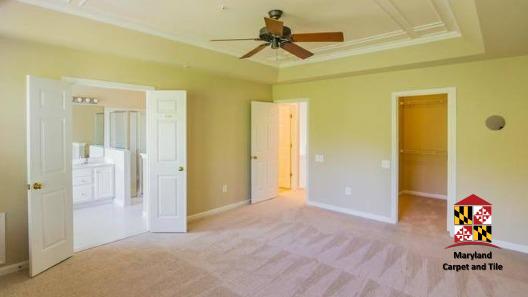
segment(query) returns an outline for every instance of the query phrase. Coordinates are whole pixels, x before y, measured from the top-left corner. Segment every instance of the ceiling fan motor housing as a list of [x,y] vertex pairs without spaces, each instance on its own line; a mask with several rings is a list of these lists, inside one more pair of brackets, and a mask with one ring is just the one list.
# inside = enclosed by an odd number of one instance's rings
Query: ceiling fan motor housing
[[285,26],[283,28],[283,32],[282,36],[276,36],[269,32],[266,27],[261,28],[260,30],[259,37],[260,39],[268,42],[271,43],[272,48],[276,48],[280,47],[280,44],[284,42],[290,42],[292,33],[290,28]]

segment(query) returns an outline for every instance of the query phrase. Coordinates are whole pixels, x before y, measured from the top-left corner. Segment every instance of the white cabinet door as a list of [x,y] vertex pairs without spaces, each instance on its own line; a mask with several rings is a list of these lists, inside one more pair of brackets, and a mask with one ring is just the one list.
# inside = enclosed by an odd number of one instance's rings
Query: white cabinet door
[[75,204],[89,202],[93,200],[93,187],[92,183],[87,185],[78,186],[74,186],[73,191],[73,200]]
[[114,168],[110,166],[106,166],[104,167],[98,167],[94,169],[95,182],[94,187],[95,185],[95,200],[110,198],[114,196]]
[[70,88],[60,81],[51,80],[28,76],[27,81],[27,149],[28,183],[30,187],[28,192],[29,258],[30,275],[34,276],[73,255],[73,214],[72,179],[71,110],[72,98]]
[[262,102],[251,102],[251,198],[251,202],[254,203],[276,197],[278,194],[278,158],[279,160],[278,147],[279,122],[278,119],[278,105],[274,103]]
[[186,91],[147,91],[147,129],[148,175],[144,178],[148,179],[149,214],[150,228],[151,232],[187,232],[187,197],[186,190],[187,186],[186,161]]

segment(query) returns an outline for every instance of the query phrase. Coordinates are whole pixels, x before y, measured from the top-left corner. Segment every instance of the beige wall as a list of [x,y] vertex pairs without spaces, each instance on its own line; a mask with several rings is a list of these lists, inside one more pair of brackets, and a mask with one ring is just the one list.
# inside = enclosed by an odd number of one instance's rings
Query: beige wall
[[[188,91],[188,162],[189,166],[188,193],[188,213],[193,214],[250,198],[249,191],[250,100],[266,100],[271,98],[271,89],[269,85],[218,76],[198,71],[109,55],[98,54],[35,43],[13,40],[0,37],[0,91],[3,107],[0,111],[0,137],[3,141],[0,150],[3,168],[0,179],[0,212],[7,212],[7,265],[28,259],[27,238],[26,148],[25,101],[25,75],[30,74],[37,76],[58,79],[67,76],[154,86],[159,89],[183,89]],[[228,184],[229,193],[221,193],[222,184]]]
[[447,195],[447,94],[442,94],[408,97],[400,97],[400,101],[399,120],[400,118],[399,137],[400,157],[399,161],[400,177],[399,175],[400,191],[414,191],[432,194]]
[[104,113],[104,107],[95,105],[80,105],[74,104],[72,107],[72,142],[77,142],[86,143],[88,146],[95,143],[95,131],[96,113]]
[[[528,56],[389,72],[290,84],[275,85],[273,89],[273,99],[309,98],[309,132],[310,200],[382,216],[389,217],[391,208],[390,191],[390,170],[381,168],[380,161],[391,159],[391,93],[397,91],[435,88],[452,86],[457,88],[457,170],[457,199],[463,198],[472,193],[480,195],[494,205],[494,239],[527,245],[528,209]],[[488,130],[484,124],[486,117],[494,114],[503,115],[507,121],[505,129],[498,132]],[[313,160],[315,154],[325,154],[325,162],[316,164]],[[347,185],[351,186],[354,195],[345,197],[343,188]]]

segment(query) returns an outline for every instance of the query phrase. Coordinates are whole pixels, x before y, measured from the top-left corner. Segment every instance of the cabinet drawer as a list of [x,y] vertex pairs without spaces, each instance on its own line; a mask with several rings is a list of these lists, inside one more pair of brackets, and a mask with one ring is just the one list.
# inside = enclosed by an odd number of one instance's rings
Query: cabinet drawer
[[92,176],[92,170],[91,168],[88,168],[84,169],[74,169],[72,172],[73,177],[88,176]]
[[73,179],[73,184],[74,186],[81,185],[85,185],[92,184],[93,182],[91,174],[86,176],[74,176]]
[[92,185],[86,185],[82,186],[79,186],[73,187],[73,199],[74,203],[86,202],[89,201],[93,200],[93,190]]

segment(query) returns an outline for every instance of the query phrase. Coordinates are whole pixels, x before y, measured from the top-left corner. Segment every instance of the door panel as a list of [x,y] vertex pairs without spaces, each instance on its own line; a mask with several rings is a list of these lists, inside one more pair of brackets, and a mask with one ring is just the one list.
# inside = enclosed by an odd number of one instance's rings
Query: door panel
[[277,104],[264,102],[252,102],[251,107],[251,202],[254,203],[272,198],[278,196],[278,132],[278,108]]
[[41,195],[42,203],[41,213],[43,228],[43,249],[47,249],[55,245],[58,245],[62,243],[66,240],[66,235],[67,223],[65,206],[66,204],[66,193],[62,188],[57,191],[50,192]]
[[148,91],[147,96],[147,152],[149,156],[148,161],[148,186],[150,231],[155,232],[187,232],[187,227],[186,160],[186,91]]
[[71,147],[71,93],[68,87],[60,81],[39,78],[28,76],[27,81],[27,145],[28,183],[30,187],[28,191],[28,208],[30,267],[30,275],[33,276],[66,259],[73,254],[73,228]]

